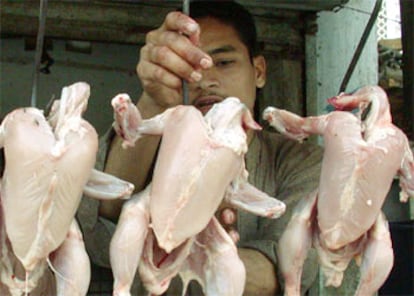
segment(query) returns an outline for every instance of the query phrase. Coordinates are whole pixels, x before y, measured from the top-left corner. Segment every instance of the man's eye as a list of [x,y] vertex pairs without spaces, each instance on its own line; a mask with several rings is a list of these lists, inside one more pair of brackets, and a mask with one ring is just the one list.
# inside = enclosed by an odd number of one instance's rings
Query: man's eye
[[220,60],[215,62],[215,66],[220,67],[224,67],[230,65],[234,63],[234,60]]

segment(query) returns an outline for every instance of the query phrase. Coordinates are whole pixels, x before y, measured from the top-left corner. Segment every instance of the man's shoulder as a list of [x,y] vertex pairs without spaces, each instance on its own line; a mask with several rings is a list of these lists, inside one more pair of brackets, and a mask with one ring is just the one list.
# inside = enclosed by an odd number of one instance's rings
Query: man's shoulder
[[318,169],[320,167],[323,155],[323,149],[318,145],[305,142],[300,144],[298,141],[292,140],[278,133],[264,130],[265,131],[258,132],[249,147],[247,159],[249,163],[255,163],[259,158],[261,163],[266,163],[276,165],[277,170],[281,170],[286,172],[314,168]]
[[256,134],[256,140],[258,145],[251,145],[254,146],[272,148],[273,151],[277,151],[282,150],[287,151],[295,151],[299,150],[300,151],[313,152],[317,154],[322,154],[322,147],[316,144],[311,143],[306,141],[302,143],[298,142],[299,141],[292,140],[276,132],[271,131],[267,130],[262,130]]

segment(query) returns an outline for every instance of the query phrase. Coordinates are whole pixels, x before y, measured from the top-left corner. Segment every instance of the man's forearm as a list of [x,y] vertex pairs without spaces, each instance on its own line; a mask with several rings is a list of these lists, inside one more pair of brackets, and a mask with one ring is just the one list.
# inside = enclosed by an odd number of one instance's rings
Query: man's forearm
[[[110,149],[105,167],[105,172],[113,175],[119,178],[134,184],[136,193],[143,190],[146,185],[149,172],[151,168],[156,152],[160,137],[156,136],[146,136],[141,139],[132,147],[124,149],[121,145],[123,140],[117,136],[113,141]],[[115,221],[118,219],[124,200],[106,200],[100,202],[99,214],[104,217]]]
[[247,296],[261,295],[262,296],[271,295],[275,295],[279,288],[275,270],[273,264],[268,258],[258,251],[252,249],[242,248],[238,248],[239,255],[245,266],[246,270],[246,284],[243,296],[244,295]]
[[[153,164],[160,139],[160,136],[145,136],[135,143],[134,147],[122,148],[122,138],[117,135],[112,142],[109,151],[105,167],[105,172],[113,175],[126,181],[133,183],[135,187],[135,193],[143,190],[147,182],[149,173]],[[116,222],[119,216],[124,200],[111,200],[109,201],[101,201],[99,209],[99,214],[104,217],[112,220]],[[144,119],[154,116],[163,111],[160,107],[156,105],[148,98],[143,95],[138,102],[137,106],[141,114]]]

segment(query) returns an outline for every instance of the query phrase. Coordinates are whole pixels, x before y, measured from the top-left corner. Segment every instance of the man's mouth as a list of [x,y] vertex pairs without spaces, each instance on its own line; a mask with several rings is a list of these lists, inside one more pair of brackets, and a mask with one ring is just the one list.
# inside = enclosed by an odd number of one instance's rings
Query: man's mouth
[[214,104],[222,101],[222,97],[214,95],[212,95],[208,96],[198,97],[193,103],[194,106],[198,109],[204,114],[211,108]]

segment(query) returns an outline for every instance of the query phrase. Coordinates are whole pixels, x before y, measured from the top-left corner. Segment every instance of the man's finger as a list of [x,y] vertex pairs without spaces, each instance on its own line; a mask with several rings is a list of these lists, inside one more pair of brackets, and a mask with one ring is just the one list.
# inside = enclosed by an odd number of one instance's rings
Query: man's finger
[[161,84],[168,87],[172,89],[178,89],[182,86],[182,82],[179,77],[171,73],[164,68],[152,63],[142,61],[138,64],[137,68],[137,72],[144,86],[148,87],[152,84],[159,85]]
[[190,40],[196,45],[198,45],[200,32],[200,28],[198,24],[190,17],[181,12],[176,11],[174,12],[170,12],[166,17],[161,29],[171,31],[177,31],[189,37]]
[[232,240],[235,244],[239,241],[240,237],[239,233],[234,229],[230,229],[229,231],[228,229],[228,233]]
[[220,217],[223,224],[227,224],[228,225],[233,224],[236,222],[237,216],[235,211],[229,208],[224,208],[221,212],[221,217]]

